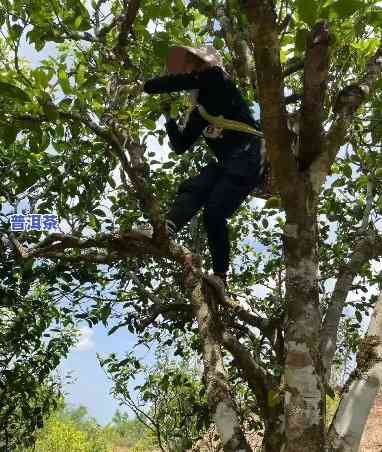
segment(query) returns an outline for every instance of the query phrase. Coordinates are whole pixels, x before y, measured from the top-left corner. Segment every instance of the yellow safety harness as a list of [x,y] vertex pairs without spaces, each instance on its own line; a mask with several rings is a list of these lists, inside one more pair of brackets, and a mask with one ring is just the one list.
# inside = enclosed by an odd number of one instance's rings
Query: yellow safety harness
[[255,135],[261,138],[264,138],[264,134],[257,130],[247,124],[237,121],[224,118],[222,115],[214,116],[208,113],[202,105],[198,104],[197,103],[197,107],[201,116],[207,121],[217,128],[233,130],[241,132],[250,133]]
[[[241,132],[249,133],[257,136],[264,139],[264,134],[252,127],[247,124],[238,121],[226,119],[222,115],[216,116],[209,114],[202,105],[196,104],[200,114],[205,120],[217,128],[233,130]],[[252,193],[256,196],[266,199],[273,195],[274,188],[272,183],[273,179],[271,172],[270,165],[268,159],[266,159],[267,163],[266,168],[263,187],[258,190],[255,189]],[[192,105],[189,110],[190,113],[194,106]]]

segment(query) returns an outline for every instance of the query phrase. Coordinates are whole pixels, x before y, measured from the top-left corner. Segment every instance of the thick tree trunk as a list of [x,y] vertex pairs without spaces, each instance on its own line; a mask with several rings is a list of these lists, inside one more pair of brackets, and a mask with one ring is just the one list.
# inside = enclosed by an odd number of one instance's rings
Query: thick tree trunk
[[348,384],[348,388],[341,400],[329,430],[329,443],[331,452],[357,452],[369,413],[373,405],[382,381],[382,292],[381,292],[371,318],[367,334],[361,344],[357,356],[357,368],[351,375]]
[[280,411],[278,417],[275,412],[272,419],[267,419],[265,423],[265,428],[261,452],[281,452],[282,448],[285,441],[285,417],[282,409],[280,406]]
[[219,341],[219,332],[216,331],[217,324],[214,320],[214,312],[213,299],[209,295],[208,290],[202,291],[202,283],[198,282],[193,290],[192,297],[192,302],[198,324],[200,334],[203,353],[204,371],[205,384],[207,389],[207,393],[209,408],[218,431],[225,452],[250,452],[251,448],[249,446],[242,430],[232,397],[230,392]]
[[286,442],[283,452],[297,452],[301,451],[320,452],[324,451],[325,437],[325,395],[323,381],[323,372],[319,347],[320,343],[319,333],[321,321],[319,309],[318,272],[316,209],[316,197],[311,187],[311,183],[307,175],[302,174],[296,190],[295,204],[287,207],[286,229],[285,233],[287,320],[286,332],[285,395]]
[[326,375],[326,381],[329,381],[331,374],[331,366],[336,349],[338,330],[342,312],[350,289],[353,281],[363,264],[372,258],[381,255],[382,251],[382,240],[375,230],[368,230],[359,232],[358,239],[354,241],[355,245],[351,257],[347,263],[343,265],[340,273],[337,279],[325,317],[321,333],[321,346],[322,354]]

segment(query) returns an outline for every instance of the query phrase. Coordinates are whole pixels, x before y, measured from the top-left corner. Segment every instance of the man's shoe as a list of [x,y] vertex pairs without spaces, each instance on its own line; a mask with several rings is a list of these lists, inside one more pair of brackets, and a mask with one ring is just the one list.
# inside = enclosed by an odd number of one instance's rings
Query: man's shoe
[[[132,231],[134,232],[138,232],[145,236],[149,238],[153,238],[153,228],[150,223],[145,223],[145,224],[133,226]],[[171,241],[174,239],[177,232],[176,225],[170,220],[165,220],[166,227],[167,233]]]
[[225,291],[227,291],[228,284],[227,283],[227,277],[226,273],[222,273],[216,272],[215,271],[214,276],[223,283]]
[[221,297],[225,298],[228,294],[227,293],[227,287],[226,276],[225,278],[223,274],[214,273],[214,274],[209,277],[214,280],[215,284],[217,284],[218,287],[215,286],[215,288]]
[[178,232],[176,224],[172,221],[168,219],[165,220],[167,232],[170,239],[171,240],[173,240]]
[[146,223],[144,224],[133,226],[132,231],[133,232],[137,232],[151,239],[153,235],[153,228],[150,223]]

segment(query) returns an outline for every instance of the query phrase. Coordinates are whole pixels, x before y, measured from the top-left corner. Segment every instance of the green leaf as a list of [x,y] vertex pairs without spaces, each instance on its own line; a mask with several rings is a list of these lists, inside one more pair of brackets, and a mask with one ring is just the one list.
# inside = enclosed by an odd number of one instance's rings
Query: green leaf
[[382,179],[382,168],[378,168],[375,172],[375,176],[380,179]]
[[99,230],[101,226],[99,221],[98,220],[95,215],[90,215],[89,218],[89,223],[92,228],[97,231],[98,230]]
[[172,103],[170,109],[170,116],[174,118],[174,116],[175,118],[178,112],[178,108],[176,104],[174,103]]
[[332,7],[339,17],[343,19],[348,17],[355,13],[357,10],[361,10],[363,9],[367,6],[364,1],[358,0],[338,0],[338,1],[332,4]]
[[170,5],[165,2],[162,2],[159,12],[159,17],[162,18],[171,17],[173,13],[173,12]]
[[301,53],[302,52],[305,50],[306,43],[306,39],[308,31],[306,28],[302,28],[297,31],[295,41],[295,47],[296,51]]
[[165,58],[168,52],[169,41],[167,40],[154,40],[153,43],[153,50],[154,52],[157,57],[162,59]]
[[50,138],[48,134],[49,133],[44,133],[40,142],[38,145],[38,150],[42,151],[43,150],[44,150],[49,146],[50,142]]
[[175,164],[175,162],[171,161],[167,161],[169,162],[164,163],[162,167],[164,169],[168,169],[172,168]]
[[34,78],[38,87],[45,88],[48,86],[48,83],[51,78],[53,74],[50,70],[48,74],[43,70],[38,68],[38,69],[33,70],[32,69],[31,74]]
[[72,103],[73,100],[71,98],[67,97],[63,99],[58,103],[58,105],[59,107],[65,109],[65,110],[69,108]]
[[267,219],[265,218],[262,219],[262,224],[264,228],[267,228],[269,225],[269,223]]
[[271,407],[277,406],[280,401],[280,397],[279,393],[271,389],[272,390],[269,390],[267,395],[268,405]]
[[34,43],[36,51],[40,51],[44,48],[46,43],[44,42],[46,41],[40,40],[36,40]]
[[114,189],[116,188],[116,183],[113,177],[111,176],[109,177],[108,178],[108,182],[110,186]]
[[58,77],[60,85],[65,95],[66,94],[67,95],[71,93],[71,88],[67,74],[67,73],[64,69],[60,69],[58,72]]
[[106,215],[104,211],[100,209],[96,209],[91,212],[95,215],[101,216],[105,217]]
[[264,206],[264,208],[268,209],[275,208],[280,208],[281,206],[281,201],[280,197],[275,196],[271,196],[266,202]]
[[9,31],[10,31],[10,36],[11,34],[12,39],[16,40],[19,38],[23,31],[23,27],[17,24],[13,24],[15,25],[12,25]]
[[117,367],[119,367],[123,366],[127,364],[128,364],[131,360],[130,356],[129,358],[124,359],[119,362],[118,361]]
[[15,99],[22,100],[20,101],[26,102],[31,101],[31,100],[28,94],[17,86],[4,82],[0,82],[0,96]]
[[59,117],[56,107],[52,102],[48,102],[48,103],[43,104],[43,110],[49,120],[54,121]]
[[224,47],[224,43],[223,39],[219,37],[215,37],[213,41],[213,44],[216,49],[218,49],[218,50],[223,48]]
[[145,8],[145,15],[147,15],[150,19],[154,20],[153,19],[158,17],[159,9],[159,5],[154,3],[149,3]]
[[192,20],[193,20],[193,16],[189,14],[186,13],[182,15],[182,25],[185,27],[187,27]]
[[365,14],[365,18],[367,23],[374,27],[381,27],[382,25],[382,10],[380,9],[378,10],[368,12]]
[[82,22],[82,16],[78,16],[78,18],[77,16],[74,22],[74,28],[77,29],[79,28]]
[[359,323],[360,322],[361,324],[362,319],[362,315],[360,311],[355,311],[355,316]]
[[17,128],[13,125],[8,125],[3,128],[2,135],[6,146],[9,146],[15,142],[17,134]]
[[142,397],[143,400],[146,401],[150,399],[154,398],[154,394],[148,391],[144,393]]
[[144,127],[145,127],[150,130],[155,130],[156,128],[156,122],[153,120],[149,119],[145,119],[143,122]]
[[368,176],[364,175],[362,175],[357,179],[356,183],[358,187],[367,186],[368,182]]
[[302,21],[303,21],[309,25],[313,25],[316,21],[319,3],[315,0],[297,0],[296,5],[298,14]]
[[351,165],[344,165],[343,170],[344,175],[348,177],[349,179],[352,175],[352,170],[350,166]]
[[382,195],[378,197],[377,204],[378,208],[382,213]]

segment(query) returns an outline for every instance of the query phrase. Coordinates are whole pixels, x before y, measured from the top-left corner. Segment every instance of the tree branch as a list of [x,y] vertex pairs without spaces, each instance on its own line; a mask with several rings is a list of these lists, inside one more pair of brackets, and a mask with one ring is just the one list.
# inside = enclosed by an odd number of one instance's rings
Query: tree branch
[[271,408],[268,405],[268,391],[272,385],[272,380],[271,375],[266,372],[263,368],[257,364],[250,352],[237,338],[227,332],[226,326],[220,319],[217,310],[217,301],[221,302],[221,297],[218,291],[214,290],[214,285],[209,277],[203,280],[209,284],[203,286],[205,309],[209,309],[209,318],[211,322],[211,333],[216,341],[222,344],[230,352],[237,364],[242,370],[244,378],[253,391],[259,404],[259,406],[263,413],[264,419],[267,419]]
[[238,365],[242,370],[245,379],[255,395],[263,414],[265,420],[267,418],[268,408],[268,391],[270,387],[271,376],[256,363],[248,349],[233,336],[224,331],[221,335],[221,341],[225,348],[231,353]]
[[321,173],[320,177],[322,180],[318,182],[321,184],[335,159],[340,148],[346,141],[346,136],[354,114],[368,95],[374,91],[376,83],[381,77],[382,71],[382,45],[367,64],[364,77],[358,83],[354,83],[347,86],[338,94],[333,109],[336,116],[331,126],[324,139],[323,148],[323,152],[317,163],[321,167],[325,167],[326,171]]
[[140,6],[141,0],[129,0],[128,7],[126,13],[121,18],[121,25],[120,32],[118,36],[118,41],[117,48],[122,48],[126,45],[128,34],[131,31],[132,25],[137,15]]
[[299,158],[299,169],[304,170],[308,168],[313,160],[322,152],[323,126],[323,111],[327,82],[329,58],[329,47],[330,39],[328,22],[319,22],[314,27],[307,39],[306,52],[304,67],[304,92],[301,117]]
[[[109,234],[103,233],[97,234],[95,238],[85,238],[57,233],[50,234],[49,236],[37,244],[29,248],[24,247],[11,232],[8,236],[11,241],[18,256],[25,259],[29,258],[46,257],[62,257],[71,258],[63,251],[73,248],[81,250],[91,248],[104,248],[115,253],[112,255],[119,260],[127,256],[142,256],[149,255],[165,257],[166,253],[159,247],[155,246],[152,240],[140,233],[131,232],[122,234]],[[79,256],[72,256],[73,260],[79,259]]]
[[254,43],[258,89],[267,150],[277,183],[277,189],[283,197],[293,198],[295,191],[293,181],[297,176],[297,169],[291,149],[292,138],[287,127],[287,120],[283,92],[283,82],[280,58],[280,46],[276,21],[276,14],[274,10],[274,3],[270,0],[248,0],[245,5],[247,17],[251,25],[250,35]]
[[165,319],[167,314],[172,313],[176,313],[175,316],[176,318],[181,312],[183,316],[182,318],[186,320],[192,320],[192,309],[191,305],[187,304],[177,303],[162,303],[160,304],[154,304],[152,307],[152,312],[146,317],[139,322],[139,327],[140,331],[144,331],[150,324],[154,323],[156,319],[159,315],[163,315]]
[[[65,236],[61,234],[52,234],[53,237],[49,236],[38,244],[29,248],[25,248],[16,237],[14,233],[9,233],[7,237],[4,233],[2,236],[4,246],[11,244],[16,254],[19,258],[26,259],[41,257],[53,259],[61,259],[66,262],[81,262],[104,263],[110,263],[111,261],[121,259],[120,253],[114,251],[105,253],[100,253],[95,251],[91,251],[77,255],[69,255],[64,253],[65,249],[80,245],[79,244],[80,240],[78,237],[69,236]],[[62,238],[62,242],[52,244]],[[60,236],[59,238],[55,239],[55,236]]]
[[300,70],[304,69],[305,63],[306,62],[302,59],[299,60],[291,62],[287,62],[286,66],[283,71],[282,73],[282,77],[284,78]]
[[155,321],[158,315],[162,314],[162,315],[166,314],[170,312],[182,312],[187,314],[188,318],[192,318],[192,307],[191,305],[179,302],[177,303],[165,303],[156,295],[152,292],[146,289],[137,277],[133,274],[131,274],[131,278],[134,282],[146,295],[153,303],[151,310],[152,312],[146,318],[142,319],[139,323],[140,330],[142,331]]
[[100,9],[103,3],[104,3],[108,0],[98,0],[94,8],[94,19],[95,17],[94,26],[94,32],[97,37],[99,35],[100,19],[99,17]]
[[250,51],[246,42],[239,30],[234,30],[232,20],[230,0],[226,0],[224,5],[218,5],[215,11],[216,16],[220,23],[223,36],[227,46],[230,50],[231,55],[233,55],[234,59],[233,65],[239,77],[244,85],[247,83],[247,78],[256,90],[256,72]]
[[382,255],[382,236],[377,234],[375,230],[370,230],[361,236],[353,251],[352,255],[348,263],[343,266],[339,273],[324,320],[321,330],[321,351],[323,359],[323,363],[326,370],[327,381],[329,381],[331,369],[331,365],[336,348],[338,329],[342,311],[343,311],[347,297],[353,281],[363,264],[371,259]]
[[114,17],[109,24],[108,24],[104,26],[100,29],[99,30],[97,35],[100,41],[103,42],[105,41],[106,34],[108,34],[112,29],[118,25],[118,18],[116,17]]
[[[118,233],[98,233],[94,238],[83,238],[76,236],[59,233],[52,233],[38,243],[28,248],[21,244],[12,231],[8,236],[3,233],[4,246],[9,246],[10,241],[17,256],[24,259],[41,257],[52,258],[63,258],[68,261],[78,262],[82,260],[109,263],[114,260],[124,259],[128,256],[145,257],[143,256],[160,257],[165,257],[177,262],[184,268],[186,272],[191,274],[192,278],[201,280],[205,275],[195,265],[200,264],[200,259],[183,246],[170,241],[168,247],[163,247],[163,244],[159,244],[145,235],[138,232]],[[103,248],[107,250],[107,254],[97,254],[94,250],[90,253],[77,256],[65,255],[65,251],[72,248],[76,248],[81,250],[91,248]]]
[[371,317],[367,333],[360,345],[357,355],[357,367],[350,376],[345,388],[344,392],[328,433],[328,437],[332,452],[338,452],[346,450],[358,450],[364,428],[366,424],[368,416],[373,405],[382,382],[382,292],[381,292]]
[[217,295],[217,301],[224,306],[231,309],[242,321],[251,325],[257,328],[263,332],[272,325],[268,319],[257,316],[248,311],[237,302],[231,298],[227,297],[224,291],[214,277],[209,275],[205,275],[204,278],[215,290]]
[[[120,162],[123,169],[128,175],[135,189],[135,193],[142,203],[146,212],[150,218],[154,229],[154,238],[159,244],[168,245],[168,238],[165,226],[162,217],[160,206],[152,188],[148,184],[143,175],[143,162],[142,157],[146,147],[132,141],[129,136],[123,135],[123,145],[113,131],[107,131],[96,124],[89,118],[74,112],[60,112],[60,116],[65,116],[79,120],[86,124],[92,130],[98,135],[104,138],[111,145],[114,152]],[[128,150],[130,157],[130,162],[128,161],[125,151]]]
[[223,448],[225,452],[236,452],[240,450],[247,452],[251,450],[244,435],[238,418],[237,411],[234,400],[231,396],[219,340],[219,335],[216,331],[216,306],[206,284],[199,280],[195,285],[192,291],[191,301],[198,324],[199,332],[201,339],[203,355],[204,369],[204,376],[206,387],[209,408],[223,444]]
[[65,30],[65,32],[64,33],[60,33],[53,30],[48,34],[44,35],[43,38],[59,38],[59,37],[76,41],[81,41],[96,42],[101,43],[101,41],[90,33],[89,32],[79,33]]
[[[135,195],[139,198],[151,220],[154,230],[154,238],[158,243],[164,246],[168,246],[168,239],[166,229],[162,217],[160,206],[152,188],[147,183],[142,173],[143,164],[142,160],[142,156],[146,147],[132,141],[129,136],[118,137],[113,129],[101,127],[93,121],[87,114],[83,114],[73,111],[63,111],[58,109],[53,105],[60,118],[72,120],[81,122],[111,146],[112,153],[118,158],[124,171],[127,173],[135,189]],[[23,119],[36,120],[41,122],[46,121],[52,121],[44,115],[37,116],[27,115],[17,115],[16,119]],[[126,149],[129,153],[130,157],[130,163],[126,155]]]
[[369,179],[367,185],[367,187],[366,204],[361,226],[359,230],[359,234],[363,234],[367,229],[370,219],[370,215],[373,205],[374,194],[373,194],[375,186],[375,181],[371,179]]

